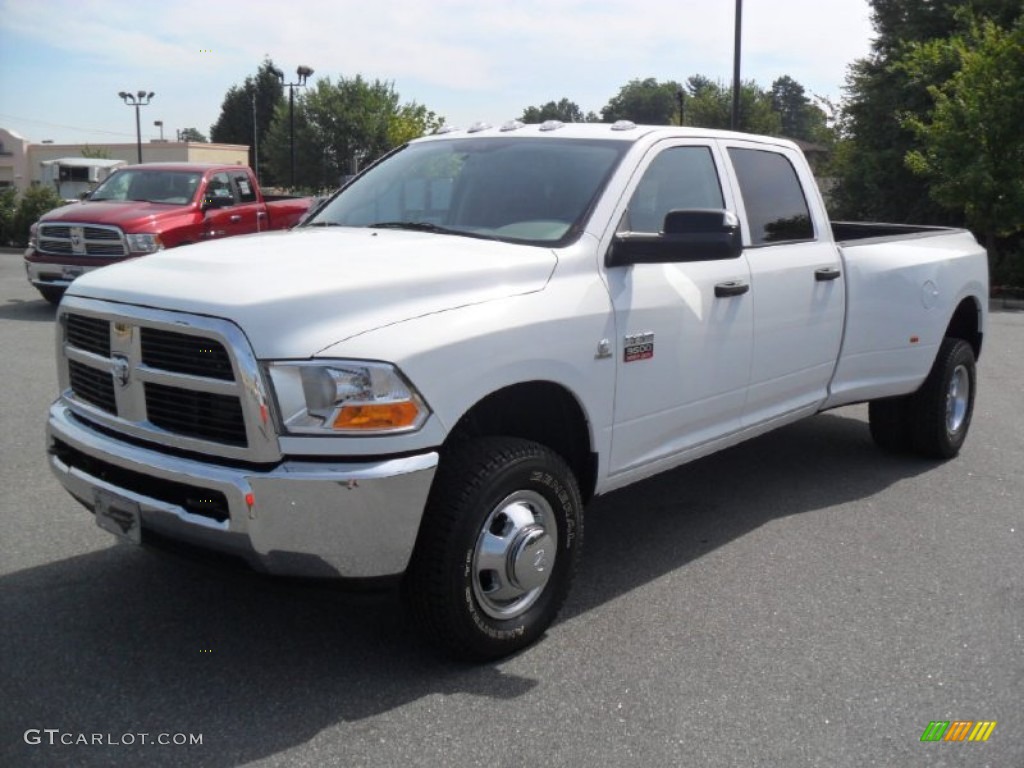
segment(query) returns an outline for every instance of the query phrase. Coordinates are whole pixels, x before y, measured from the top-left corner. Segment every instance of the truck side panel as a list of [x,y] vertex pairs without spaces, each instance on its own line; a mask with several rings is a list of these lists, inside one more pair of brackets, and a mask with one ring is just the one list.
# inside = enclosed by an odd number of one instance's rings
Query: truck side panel
[[988,294],[985,253],[967,230],[946,230],[901,238],[841,244],[847,291],[847,319],[843,345],[826,408],[878,398],[910,393],[917,389],[928,374],[953,313],[962,300],[970,296],[982,301]]

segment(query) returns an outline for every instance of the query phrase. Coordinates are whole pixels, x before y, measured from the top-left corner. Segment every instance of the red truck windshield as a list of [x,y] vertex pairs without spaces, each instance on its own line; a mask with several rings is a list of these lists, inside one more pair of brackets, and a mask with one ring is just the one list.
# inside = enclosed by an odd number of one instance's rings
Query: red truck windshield
[[129,169],[116,172],[99,185],[90,197],[90,201],[141,201],[174,205],[188,204],[194,199],[202,177],[202,173],[181,171]]

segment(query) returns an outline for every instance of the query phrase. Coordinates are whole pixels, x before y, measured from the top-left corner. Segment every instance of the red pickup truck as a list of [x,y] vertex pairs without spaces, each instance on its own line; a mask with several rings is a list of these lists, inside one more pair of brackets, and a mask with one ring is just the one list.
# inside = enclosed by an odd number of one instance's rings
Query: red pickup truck
[[28,279],[49,303],[58,303],[70,282],[86,271],[167,248],[213,239],[293,227],[305,214],[313,202],[312,198],[269,199],[263,195],[252,170],[244,166],[188,163],[159,163],[126,166],[115,171],[82,202],[49,211],[32,227],[30,241],[24,257]]

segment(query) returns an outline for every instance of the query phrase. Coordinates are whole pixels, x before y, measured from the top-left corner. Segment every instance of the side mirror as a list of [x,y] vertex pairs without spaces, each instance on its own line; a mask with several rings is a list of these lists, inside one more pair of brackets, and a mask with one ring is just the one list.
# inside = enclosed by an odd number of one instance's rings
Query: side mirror
[[213,209],[219,209],[232,206],[236,203],[232,197],[215,197],[205,196],[202,202],[201,208],[204,212]]
[[605,260],[608,267],[625,266],[640,263],[668,263],[719,260],[737,258],[742,252],[742,238],[738,220],[732,212],[716,209],[671,210],[665,217],[662,232],[656,234],[628,232],[618,233],[614,238]]

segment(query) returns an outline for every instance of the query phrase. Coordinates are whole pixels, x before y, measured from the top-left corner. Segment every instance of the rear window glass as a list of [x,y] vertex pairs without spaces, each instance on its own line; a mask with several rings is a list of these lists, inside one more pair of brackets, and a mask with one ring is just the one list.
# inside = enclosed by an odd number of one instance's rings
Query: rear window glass
[[775,152],[737,148],[733,147],[728,150],[737,176],[749,226],[752,246],[767,245],[782,242],[814,239],[814,231],[807,202],[795,170],[787,157]]

